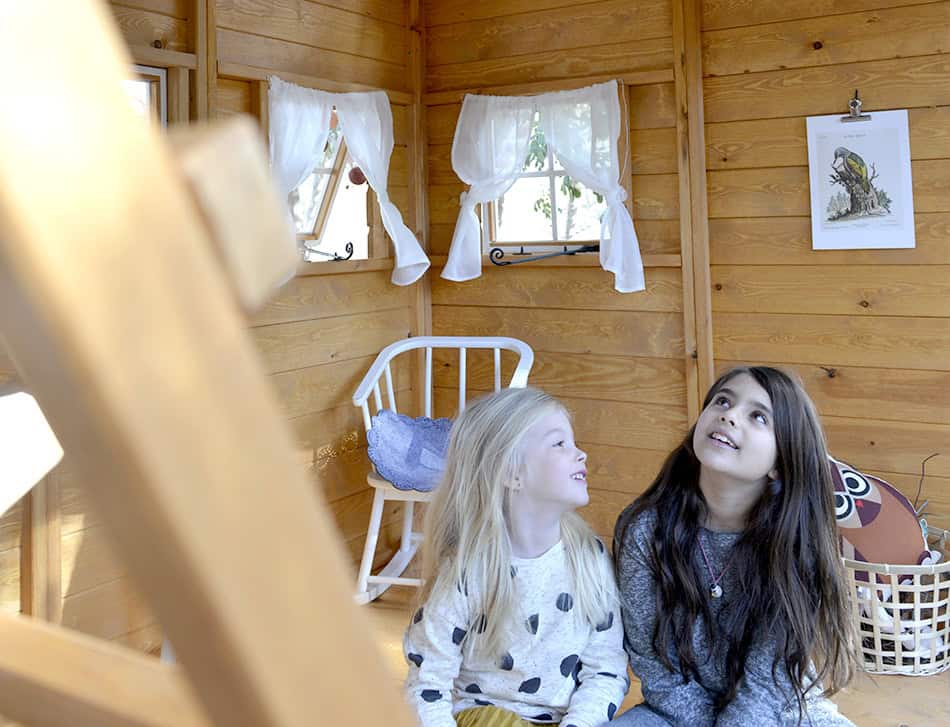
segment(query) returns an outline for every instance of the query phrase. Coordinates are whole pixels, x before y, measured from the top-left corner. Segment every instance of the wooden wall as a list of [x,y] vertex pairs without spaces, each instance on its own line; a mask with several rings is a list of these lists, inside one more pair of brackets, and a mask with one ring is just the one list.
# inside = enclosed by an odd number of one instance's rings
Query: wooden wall
[[[583,512],[600,534],[609,535],[618,511],[649,483],[667,451],[680,439],[687,425],[686,365],[682,271],[680,265],[680,198],[673,50],[674,19],[671,0],[603,0],[579,4],[556,0],[486,0],[477,4],[455,0],[432,0],[426,4],[426,98],[431,249],[435,255],[446,255],[458,213],[458,195],[465,188],[450,167],[451,143],[464,92],[526,93],[582,86],[610,78],[623,78],[630,128],[625,183],[633,189],[632,212],[646,262],[647,291],[623,296],[613,290],[613,276],[586,262],[561,258],[563,266],[486,267],[480,279],[462,284],[432,278],[432,319],[435,334],[512,335],[528,342],[537,354],[530,382],[560,397],[574,414],[577,441],[589,454],[591,505]],[[478,365],[475,382],[487,389],[487,365]]]
[[[778,0],[706,0],[703,8],[703,54],[714,346],[718,368],[740,360],[786,365],[799,373],[819,407],[834,455],[883,476],[914,499],[924,458],[935,452],[941,455],[927,462],[923,498],[930,498],[931,522],[950,527],[950,194],[950,46],[950,2],[903,2],[896,0],[791,3]],[[912,250],[812,251],[805,116],[841,113],[857,87],[867,111],[907,108],[909,116],[917,247]]]

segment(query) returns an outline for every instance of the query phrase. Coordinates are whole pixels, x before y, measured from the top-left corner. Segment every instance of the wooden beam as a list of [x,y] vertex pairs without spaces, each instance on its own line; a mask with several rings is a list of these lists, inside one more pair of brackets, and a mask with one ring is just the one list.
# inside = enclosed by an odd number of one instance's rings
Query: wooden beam
[[34,487],[24,500],[21,535],[21,612],[46,621],[60,623],[62,619],[61,536],[60,489],[54,472],[46,477]]
[[[31,97],[39,87],[45,108],[70,108],[71,114],[42,113],[43,125],[36,126],[36,105],[0,104],[0,328],[12,355],[84,482],[138,586],[158,617],[212,722],[232,727],[305,727],[317,717],[328,724],[409,726],[409,714],[379,658],[368,617],[354,606],[347,556],[328,511],[297,463],[295,443],[193,199],[158,132],[137,120],[120,86],[130,60],[105,6],[97,0],[33,0],[6,14],[0,35],[3,60],[5,89],[11,98]],[[5,700],[4,711],[27,710],[56,690],[41,685]],[[95,717],[69,720],[68,711],[56,724],[105,724]],[[24,643],[6,651],[11,659],[22,660],[32,647]],[[141,720],[114,724],[148,724],[149,704],[144,704]],[[48,213],[49,194],[60,200],[55,216]],[[36,669],[50,669],[54,659],[47,654]],[[374,698],[367,701],[365,684],[373,684]],[[111,686],[121,674],[100,680]]]
[[713,360],[706,183],[700,26],[702,15],[701,0],[673,0],[674,80],[677,110],[677,137],[681,252],[683,273],[685,358],[687,383],[687,405],[689,421],[694,421],[698,416],[702,400],[713,379]]
[[[424,11],[421,0],[410,0],[409,6],[408,27],[409,66],[413,92],[413,101],[411,107],[411,137],[409,145],[410,171],[410,203],[413,220],[411,228],[425,251],[429,251],[428,190],[427,154],[428,150],[424,102],[426,37]],[[411,330],[413,336],[432,335],[432,314],[431,271],[411,287]],[[425,388],[425,354],[420,349],[413,358],[414,374],[413,383],[415,410],[420,413],[424,412]]]
[[269,117],[268,94],[268,82],[261,80],[251,80],[251,112],[258,120],[266,144],[269,144]]
[[26,617],[3,614],[0,618],[0,638],[5,646],[0,655],[0,689],[3,693],[3,717],[39,727],[125,727],[130,726],[207,727],[211,725],[194,695],[181,668],[112,643]]
[[576,88],[616,79],[629,86],[644,85],[670,82],[674,80],[674,74],[670,68],[644,71],[633,71],[626,73],[601,75],[496,86],[427,93],[423,97],[425,105],[430,106],[446,104],[461,103],[465,95],[470,93],[479,94],[519,95],[532,94]]
[[128,47],[133,59],[137,64],[169,68],[176,67],[190,69],[195,69],[199,63],[195,53],[185,53],[162,48],[154,48],[150,46],[140,46],[136,45]]
[[183,68],[176,67],[168,69],[168,79],[167,83],[168,95],[168,124],[187,124],[190,119],[189,103],[190,87],[190,72]]
[[214,62],[214,58],[209,58],[209,51],[207,43],[208,0],[193,0],[189,22],[190,43],[196,58],[195,72],[191,79],[191,109],[192,117],[196,120],[203,120],[208,118],[208,72],[207,67],[210,62]]
[[411,105],[414,97],[412,93],[388,89],[378,89],[378,87],[352,82],[343,82],[312,76],[247,65],[228,62],[218,62],[217,77],[238,80],[259,80],[266,81],[272,76],[276,75],[286,81],[310,88],[332,92],[344,92],[374,90],[384,90],[392,103],[400,105]]

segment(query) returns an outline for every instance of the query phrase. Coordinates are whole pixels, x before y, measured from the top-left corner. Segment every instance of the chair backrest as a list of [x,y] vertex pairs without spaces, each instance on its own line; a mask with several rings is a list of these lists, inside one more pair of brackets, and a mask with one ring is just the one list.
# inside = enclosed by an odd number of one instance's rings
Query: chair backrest
[[[493,386],[495,391],[501,390],[501,350],[513,351],[520,356],[507,387],[519,388],[526,386],[534,355],[530,346],[521,340],[507,337],[475,337],[421,336],[401,340],[391,344],[382,350],[358,386],[353,398],[354,405],[361,408],[367,432],[372,428],[372,418],[369,401],[372,396],[376,414],[383,408],[398,411],[393,383],[392,362],[397,356],[408,351],[425,349],[424,394],[423,415],[432,417],[433,379],[433,349],[458,349],[458,412],[463,411],[467,398],[467,349],[492,349],[494,354],[493,369]],[[386,402],[385,407],[380,379],[384,379]]]

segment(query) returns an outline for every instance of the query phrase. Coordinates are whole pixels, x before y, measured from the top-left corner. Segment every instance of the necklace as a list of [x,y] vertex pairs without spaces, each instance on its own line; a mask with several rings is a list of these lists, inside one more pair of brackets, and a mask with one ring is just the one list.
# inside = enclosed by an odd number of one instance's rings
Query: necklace
[[723,594],[723,590],[719,583],[729,568],[735,556],[735,549],[726,564],[717,576],[714,573],[702,541],[702,536],[700,532],[698,539],[702,555],[707,571],[712,582],[709,591],[712,598],[720,598]]

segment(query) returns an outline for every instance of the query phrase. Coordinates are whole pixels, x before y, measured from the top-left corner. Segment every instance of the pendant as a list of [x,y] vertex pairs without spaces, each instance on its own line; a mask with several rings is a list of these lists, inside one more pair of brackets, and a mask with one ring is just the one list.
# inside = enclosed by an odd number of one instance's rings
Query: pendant
[[723,595],[723,590],[719,584],[714,584],[710,589],[710,594],[712,598],[719,598]]

